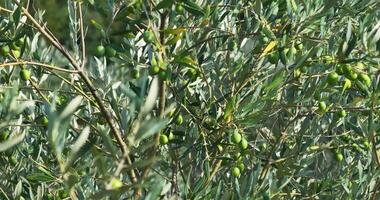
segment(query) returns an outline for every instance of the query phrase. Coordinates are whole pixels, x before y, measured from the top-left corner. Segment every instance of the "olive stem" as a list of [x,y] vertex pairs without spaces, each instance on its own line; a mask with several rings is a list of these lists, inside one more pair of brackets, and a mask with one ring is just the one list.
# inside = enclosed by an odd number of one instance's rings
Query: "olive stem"
[[14,62],[11,62],[0,64],[0,68],[5,67],[19,65],[34,65],[43,67],[47,69],[52,70],[64,72],[71,73],[78,73],[78,71],[76,70],[71,70],[65,69],[58,67],[53,66],[48,64],[42,63],[31,61],[18,61]]

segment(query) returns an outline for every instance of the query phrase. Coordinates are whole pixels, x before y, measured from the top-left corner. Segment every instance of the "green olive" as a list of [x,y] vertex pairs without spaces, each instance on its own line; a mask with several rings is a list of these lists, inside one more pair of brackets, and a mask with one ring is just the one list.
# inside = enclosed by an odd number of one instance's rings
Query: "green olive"
[[159,73],[160,69],[158,66],[151,65],[149,69],[149,74],[151,75],[155,75]]
[[351,80],[356,80],[358,76],[359,75],[355,72],[353,71],[347,74],[345,74],[345,78],[346,77]]
[[349,79],[345,78],[343,82],[343,88],[348,89],[352,87],[352,83]]
[[168,138],[170,140],[176,139],[175,138],[175,134],[174,136],[173,132],[170,132]]
[[343,161],[344,157],[342,153],[336,152],[335,155],[335,159],[339,162]]
[[240,175],[241,173],[239,168],[237,167],[233,167],[231,170],[233,176],[236,177],[240,177]]
[[351,65],[346,64],[342,66],[342,71],[345,73],[349,73],[353,70]]
[[48,121],[48,119],[45,115],[41,120],[41,124],[44,126],[48,126],[49,119]]
[[11,155],[9,158],[9,160],[10,164],[14,166],[15,165],[17,164],[17,159],[15,155]]
[[175,10],[178,14],[182,14],[184,11],[184,9],[182,5],[178,3],[175,5]]
[[23,37],[19,38],[16,42],[16,45],[19,46],[24,46],[25,42],[25,37]]
[[177,125],[181,125],[183,122],[183,118],[181,114],[178,114],[175,120],[175,122]]
[[8,46],[4,46],[0,47],[0,52],[1,56],[5,57],[9,55],[10,49]]
[[341,118],[345,117],[347,114],[345,110],[343,109],[342,109],[338,111],[338,116]]
[[20,50],[20,47],[15,43],[17,42],[13,42],[10,44],[10,48],[13,50]]
[[238,162],[237,167],[239,168],[240,172],[243,172],[245,168],[245,166],[243,162]]
[[221,152],[223,151],[223,146],[219,144],[217,146],[218,151]]
[[22,80],[27,81],[29,80],[31,75],[30,71],[26,69],[22,69],[20,72],[20,76]]
[[164,134],[161,134],[159,140],[160,144],[163,145],[167,144],[169,141],[168,137]]
[[231,141],[236,144],[239,144],[242,140],[242,135],[236,131],[232,134],[231,139]]
[[11,50],[12,54],[16,59],[21,57],[21,53],[20,50]]
[[303,46],[304,48],[303,43],[299,43],[297,44],[296,44],[295,48],[298,50],[303,50]]
[[138,79],[140,76],[139,70],[135,69],[134,68],[131,72],[131,77],[135,79]]
[[339,75],[335,72],[332,72],[328,74],[327,79],[328,84],[333,85],[337,83],[339,79]]
[[107,46],[105,50],[105,54],[108,58],[115,57],[117,52],[115,49],[109,46]]
[[370,144],[368,140],[369,139],[365,139],[363,142],[363,144],[364,148],[368,150],[369,148],[370,150]]
[[366,74],[360,73],[358,76],[358,80],[360,81],[368,87],[372,86],[371,85],[371,81],[370,77]]
[[98,45],[96,48],[96,56],[101,57],[105,55],[105,47],[102,45]]
[[248,148],[248,141],[244,138],[242,138],[240,143],[240,147],[244,150]]
[[149,43],[153,43],[155,41],[155,37],[153,32],[150,30],[146,30],[143,34],[144,41],[149,44]]
[[320,101],[318,104],[318,109],[323,112],[325,112],[327,110],[327,106],[325,102],[324,101]]
[[164,70],[160,70],[158,74],[158,77],[162,80],[167,80],[168,78],[167,72]]

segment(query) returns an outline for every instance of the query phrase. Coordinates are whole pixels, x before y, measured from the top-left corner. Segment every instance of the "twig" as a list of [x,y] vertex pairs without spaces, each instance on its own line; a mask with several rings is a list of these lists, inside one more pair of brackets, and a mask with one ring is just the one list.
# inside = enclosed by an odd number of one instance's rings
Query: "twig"
[[86,63],[86,51],[85,40],[84,29],[82,9],[82,2],[79,2],[78,10],[79,10],[80,29],[81,39],[82,56],[81,69],[83,70]]
[[78,71],[76,70],[71,70],[65,69],[58,67],[53,66],[48,64],[42,63],[31,61],[15,61],[17,62],[13,62],[0,64],[0,68],[4,67],[22,65],[33,65],[40,66],[46,68],[50,70],[60,71],[63,72],[74,73],[78,73]]
[[[160,80],[159,87],[160,88],[159,95],[159,104],[158,113],[160,117],[164,117],[163,116],[165,110],[166,90],[166,84],[164,80]],[[151,150],[150,151],[150,157],[151,157],[155,156],[159,143],[160,134],[159,132],[154,135],[154,144]],[[151,166],[151,164],[147,166],[144,169],[140,178],[140,181],[144,180],[145,178],[149,173]],[[166,12],[162,14],[161,15],[160,30],[164,30],[165,28],[165,23],[167,12]],[[163,49],[164,41],[164,33],[160,31],[160,45]],[[138,187],[138,190],[135,191],[135,198],[138,199],[141,195],[141,187]]]

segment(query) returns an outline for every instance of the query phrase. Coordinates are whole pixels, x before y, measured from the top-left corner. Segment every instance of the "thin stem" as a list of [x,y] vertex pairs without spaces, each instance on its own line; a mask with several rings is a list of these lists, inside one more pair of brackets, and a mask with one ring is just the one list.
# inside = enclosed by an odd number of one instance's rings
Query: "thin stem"
[[[164,80],[160,80],[159,87],[159,102],[158,115],[162,118],[164,114],[165,110],[166,92],[166,83]],[[160,33],[159,37],[160,41],[160,46],[163,54],[164,56],[165,54],[164,41],[164,35],[163,31],[165,28],[165,23],[167,12],[165,12],[161,15],[160,28],[159,26]],[[148,156],[152,157],[156,155],[157,149],[159,145],[160,132],[157,132],[154,136],[153,141],[154,139],[154,144],[153,146],[150,150],[150,155]],[[144,169],[140,178],[140,181],[144,180],[147,175],[148,175],[151,168],[151,164],[147,166]],[[135,191],[135,196],[137,200],[141,195],[141,187],[137,187],[139,188]],[[163,59],[167,59],[166,58],[165,56],[164,57]]]
[[53,70],[58,71],[70,73],[78,73],[78,71],[76,70],[72,70],[64,69],[59,67],[55,67],[55,66],[43,63],[36,62],[32,61],[26,61],[18,60],[20,61],[6,63],[0,64],[0,68],[5,67],[21,65],[34,65],[39,66],[45,68],[49,70]]
[[86,52],[85,39],[83,19],[82,6],[82,2],[80,2],[78,7],[79,13],[80,27],[81,43],[82,56],[81,69],[83,69],[86,63]]

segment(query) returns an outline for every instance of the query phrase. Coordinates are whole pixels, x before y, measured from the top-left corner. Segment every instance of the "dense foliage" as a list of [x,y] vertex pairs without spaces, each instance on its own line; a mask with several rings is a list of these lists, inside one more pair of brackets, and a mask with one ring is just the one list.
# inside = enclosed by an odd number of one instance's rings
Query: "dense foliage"
[[313,1],[287,0],[274,1],[266,0],[245,1],[211,0],[110,0],[106,1],[84,0],[67,0],[60,9],[67,13],[65,35],[50,30],[54,20],[45,23],[45,16],[55,16],[47,6],[44,12],[36,1],[5,0],[0,3],[0,199],[251,199],[380,199],[379,119],[380,5],[377,0],[317,0]]

